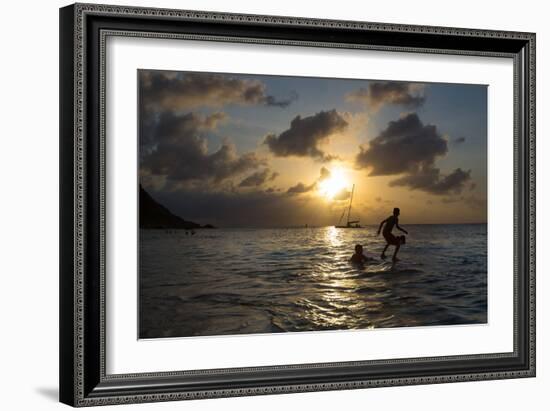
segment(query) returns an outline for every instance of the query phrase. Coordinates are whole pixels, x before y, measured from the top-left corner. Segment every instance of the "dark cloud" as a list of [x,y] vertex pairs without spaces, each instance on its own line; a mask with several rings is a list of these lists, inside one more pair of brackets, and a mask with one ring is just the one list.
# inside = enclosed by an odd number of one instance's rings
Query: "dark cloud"
[[429,167],[417,172],[407,175],[390,182],[390,186],[406,186],[412,189],[421,190],[432,194],[443,195],[451,193],[460,194],[471,179],[471,170],[465,171],[460,168],[456,169],[448,175],[442,175],[438,168]]
[[[216,129],[219,123],[223,121],[227,118],[226,114],[222,112],[218,112],[205,116],[192,112],[181,115],[177,115],[170,111],[165,111],[159,116],[153,131],[154,142],[158,145],[164,143],[176,144],[189,143],[190,139],[196,138],[197,134],[203,132]],[[202,143],[206,144],[206,140],[201,140]]]
[[453,140],[454,145],[455,144],[458,145],[463,143],[467,140],[466,139],[465,137],[458,137]]
[[305,193],[311,191],[317,187],[318,183],[323,181],[331,176],[331,171],[323,166],[320,170],[320,174],[318,178],[313,183],[309,185],[299,182],[294,186],[290,187],[287,191],[288,194],[298,194]]
[[370,108],[376,110],[386,104],[399,105],[411,108],[415,108],[423,105],[425,101],[425,97],[422,93],[423,89],[419,84],[403,82],[396,82],[388,81],[386,82],[370,82],[367,88],[361,88],[346,95],[347,100],[353,102],[358,102],[366,105]]
[[239,155],[234,145],[226,139],[216,151],[209,152],[207,141],[204,134],[215,129],[218,123],[226,118],[224,113],[215,113],[208,116],[204,116],[194,113],[179,115],[166,111],[161,114],[156,124],[152,129],[148,147],[141,157],[141,169],[145,174],[163,176],[167,179],[177,183],[191,180],[205,179],[217,183],[229,178],[257,168],[265,164],[265,161],[257,157],[255,153],[250,152]]
[[332,134],[343,131],[348,125],[346,121],[335,109],[328,111],[322,111],[311,116],[302,118],[299,114],[291,121],[290,128],[278,135],[272,134],[266,136],[264,142],[275,156],[282,157],[292,156],[305,157],[310,157],[322,160],[329,160],[333,157],[322,151],[320,145],[327,140]]
[[260,191],[240,192],[185,190],[169,191],[152,192],[156,199],[174,213],[187,220],[205,224],[209,223],[219,227],[278,227],[301,226],[305,224],[323,226],[333,224],[338,213],[326,206],[323,202],[311,200],[306,196],[290,195],[284,193]]
[[227,104],[250,105],[258,105],[286,107],[299,97],[295,92],[287,99],[280,100],[273,96],[267,94],[266,85],[261,81],[254,79],[243,79],[234,77],[228,74],[166,72],[162,71],[140,71],[140,95],[142,103],[145,107],[161,110],[181,110],[205,106],[210,107],[220,107]]
[[320,176],[318,180],[319,181],[325,180],[331,176],[331,174],[330,170],[323,166],[320,170]]
[[287,107],[291,104],[298,99],[298,95],[296,91],[293,91],[289,97],[288,98],[279,100],[275,98],[276,97],[270,95],[266,96],[264,100],[264,104],[268,106],[273,106],[282,108],[286,108]]
[[304,183],[300,182],[295,185],[289,188],[287,191],[288,194],[300,194],[305,193],[311,191],[316,187],[316,183],[314,183],[310,185],[305,185]]
[[433,165],[437,157],[444,156],[448,151],[447,141],[441,136],[435,125],[425,125],[421,122],[416,113],[410,113],[395,121],[391,121],[383,131],[366,146],[361,146],[360,150],[355,159],[356,168],[369,168],[371,176],[391,175],[429,168]]
[[438,131],[436,126],[423,124],[416,113],[410,113],[395,121],[391,121],[386,128],[366,146],[361,146],[360,150],[355,159],[356,168],[365,168],[370,170],[369,175],[375,176],[405,174],[390,182],[390,186],[404,186],[412,189],[440,195],[451,193],[460,193],[471,180],[471,170],[466,171],[459,168],[446,175],[442,174],[439,168],[434,167],[436,159],[446,155],[448,151],[448,142]]
[[261,185],[269,181],[273,181],[277,177],[279,176],[279,173],[270,171],[270,169],[266,168],[265,169],[255,172],[242,180],[239,184],[239,187],[256,187]]
[[[312,191],[318,187],[319,183],[328,178],[330,178],[331,174],[330,170],[323,166],[320,170],[320,174],[318,178],[312,183],[308,185],[301,182],[299,182],[295,185],[291,187],[287,190],[287,194],[291,194],[293,195],[306,193]],[[344,188],[341,190],[332,197],[332,200],[341,201],[349,199],[351,193],[348,189]]]

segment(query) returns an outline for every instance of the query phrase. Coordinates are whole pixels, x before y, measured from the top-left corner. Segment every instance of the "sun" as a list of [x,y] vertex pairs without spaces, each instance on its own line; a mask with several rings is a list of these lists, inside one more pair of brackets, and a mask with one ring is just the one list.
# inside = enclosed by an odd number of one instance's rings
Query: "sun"
[[344,170],[340,168],[336,168],[331,170],[330,171],[330,175],[318,183],[318,188],[319,194],[327,199],[331,200],[338,194],[349,187],[349,182],[347,178],[346,174]]

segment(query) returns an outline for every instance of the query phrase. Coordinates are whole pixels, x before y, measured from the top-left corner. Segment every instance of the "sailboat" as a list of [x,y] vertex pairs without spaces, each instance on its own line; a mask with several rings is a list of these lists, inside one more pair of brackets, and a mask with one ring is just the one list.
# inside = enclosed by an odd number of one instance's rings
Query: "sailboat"
[[[353,200],[354,190],[355,185],[353,185],[348,208],[343,212],[337,225],[335,225],[335,228],[361,228],[360,223],[359,225],[359,220],[350,220],[352,203]],[[342,225],[342,220],[346,213],[347,210],[347,221],[345,225]]]

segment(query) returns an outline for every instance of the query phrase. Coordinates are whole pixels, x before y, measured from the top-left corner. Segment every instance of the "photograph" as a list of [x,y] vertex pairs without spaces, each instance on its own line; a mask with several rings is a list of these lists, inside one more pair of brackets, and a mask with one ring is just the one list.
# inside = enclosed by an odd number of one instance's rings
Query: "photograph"
[[[45,147],[32,151],[27,137],[21,150],[58,167],[58,201],[36,202],[41,190],[56,195],[44,170],[20,176],[17,155],[9,180],[28,194],[28,201],[7,201],[25,209],[25,221],[48,205],[58,209],[55,229],[36,232],[59,233],[58,253],[50,249],[30,260],[39,262],[34,289],[43,297],[59,296],[55,333],[41,353],[57,350],[58,369],[52,371],[60,402],[74,407],[149,404],[175,401],[217,405],[227,397],[247,397],[256,410],[267,397],[274,409],[289,401],[332,397],[317,392],[343,390],[332,403],[321,400],[321,408],[332,409],[335,404],[364,402],[390,408],[419,403],[426,409],[425,390],[436,407],[448,402],[450,389],[471,403],[500,397],[500,408],[516,409],[548,383],[537,376],[536,259],[536,158],[536,60],[545,56],[535,38],[547,28],[541,13],[530,19],[533,7],[515,8],[513,13],[494,13],[494,5],[440,12],[432,4],[397,7],[374,3],[367,9],[290,3],[287,9],[277,3],[269,8],[212,5],[203,10],[169,1],[162,5],[59,4],[58,60],[50,67],[52,81],[39,83],[59,90],[36,95],[59,96],[58,110],[51,101],[36,113],[44,122],[29,115],[28,104],[15,128],[25,124],[40,130],[49,120],[60,135],[54,150],[41,131],[26,134]],[[48,257],[59,266],[59,281],[50,281],[41,268]],[[31,238],[14,217],[14,238]],[[7,100],[14,106],[27,96],[20,92]],[[39,333],[31,326],[27,339],[34,343]],[[35,66],[29,63],[10,65],[24,71]],[[39,176],[45,183],[26,187]],[[457,409],[472,405],[458,400]],[[35,51],[52,55],[45,46]],[[525,389],[501,389],[517,384]]]
[[487,142],[488,101],[486,84],[457,84],[394,80],[334,78],[138,69],[137,74],[138,100],[138,180],[136,184],[139,214],[138,257],[138,337],[142,339],[276,333],[487,324]]

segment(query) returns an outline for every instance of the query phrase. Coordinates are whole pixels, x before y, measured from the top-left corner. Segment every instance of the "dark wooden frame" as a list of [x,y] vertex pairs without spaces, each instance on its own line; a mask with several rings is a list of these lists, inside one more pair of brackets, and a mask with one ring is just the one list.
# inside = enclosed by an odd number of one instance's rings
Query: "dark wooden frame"
[[[76,4],[60,9],[60,312],[60,401],[75,406],[80,406],[324,390],[526,377],[535,376],[535,34],[527,33],[296,18],[82,4]],[[461,54],[511,58],[514,63],[514,346],[514,352],[460,356],[278,366],[126,375],[109,375],[105,373],[104,235],[105,231],[104,188],[104,132],[105,38],[110,35],[176,38],[330,47],[446,54]]]

